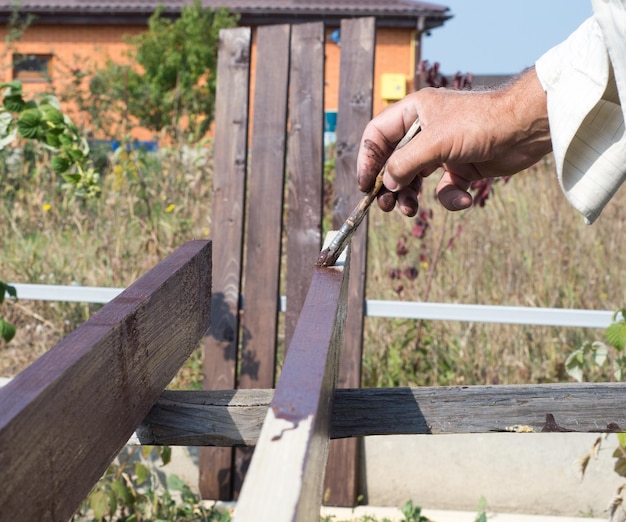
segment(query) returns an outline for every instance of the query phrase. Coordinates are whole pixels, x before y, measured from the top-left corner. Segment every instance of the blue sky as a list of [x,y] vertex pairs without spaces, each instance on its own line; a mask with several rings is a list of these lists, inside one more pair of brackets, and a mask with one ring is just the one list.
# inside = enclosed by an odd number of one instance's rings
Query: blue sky
[[586,19],[592,14],[591,1],[585,0],[430,0],[435,3],[449,7],[454,17],[442,27],[432,30],[431,36],[424,36],[422,58],[431,62],[439,61],[443,74],[450,75],[458,71],[480,74],[503,74],[516,73],[529,66],[545,51],[562,41]]

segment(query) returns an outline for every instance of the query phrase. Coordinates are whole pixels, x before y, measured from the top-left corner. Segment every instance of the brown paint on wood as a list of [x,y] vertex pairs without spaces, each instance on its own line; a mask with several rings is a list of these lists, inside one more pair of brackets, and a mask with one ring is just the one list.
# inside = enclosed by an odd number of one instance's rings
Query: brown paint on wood
[[[264,387],[273,388],[275,381],[276,351],[278,334],[279,286],[281,259],[281,248],[287,112],[287,99],[289,71],[290,25],[258,27],[257,39],[256,81],[254,95],[254,114],[250,171],[244,290],[243,335],[240,373],[238,388]],[[234,497],[238,497],[252,454],[250,450],[235,451]]]
[[279,283],[281,259],[281,243],[286,135],[290,25],[259,27],[257,34],[257,58],[250,174],[246,252],[243,325],[246,334],[243,338],[241,368],[238,388],[274,387],[275,362],[277,334],[277,318],[279,307]]
[[287,266],[286,284],[287,307],[285,321],[285,346],[289,345],[311,281],[313,265],[321,247],[323,179],[324,75],[324,23],[296,25],[292,27],[290,73],[290,112],[287,166],[288,175]]
[[328,452],[330,418],[332,410],[332,400],[338,376],[340,351],[343,339],[347,305],[347,263],[345,267],[316,268],[273,398],[270,406],[238,505],[235,521],[281,522],[318,520],[322,499],[324,474]]
[[158,398],[207,330],[209,324],[211,283],[211,242],[195,241],[186,244],[142,277],[0,390],[0,503],[3,519],[19,521],[53,521],[68,520]]
[[[216,256],[214,267],[214,283],[212,303],[212,325],[204,342],[204,389],[234,388],[240,325],[239,314],[239,302],[241,291],[241,279],[248,138],[248,120],[251,32],[249,27],[220,30],[217,73],[212,212],[212,235]],[[208,499],[230,500],[232,496],[232,450],[228,448],[202,448],[200,454],[200,467],[199,488],[202,497]]]
[[[340,85],[337,132],[334,227],[340,227],[361,198],[356,183],[356,160],[361,136],[372,115],[374,55],[375,45],[375,18],[362,18],[342,21],[341,28],[342,41],[340,65]],[[351,267],[349,290],[348,313],[344,348],[342,354],[339,387],[360,387],[363,326],[363,310],[365,294],[368,220],[366,216],[352,238],[350,247]],[[325,487],[328,492],[326,496],[327,504],[338,506],[356,506],[359,453],[359,445],[352,441],[331,443],[329,459],[328,479]]]

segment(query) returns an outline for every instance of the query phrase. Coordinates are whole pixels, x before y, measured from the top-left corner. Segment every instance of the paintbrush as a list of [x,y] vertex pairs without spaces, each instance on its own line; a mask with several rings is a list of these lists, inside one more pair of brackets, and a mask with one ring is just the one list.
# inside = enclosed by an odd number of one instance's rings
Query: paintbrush
[[[345,221],[327,248],[320,253],[316,266],[321,267],[333,265],[347,245],[352,235],[367,213],[371,204],[380,191],[383,185],[383,177],[386,167],[386,163],[376,177],[373,188],[367,193]],[[420,130],[420,122],[418,117],[395,148],[396,151],[401,148],[409,142]]]

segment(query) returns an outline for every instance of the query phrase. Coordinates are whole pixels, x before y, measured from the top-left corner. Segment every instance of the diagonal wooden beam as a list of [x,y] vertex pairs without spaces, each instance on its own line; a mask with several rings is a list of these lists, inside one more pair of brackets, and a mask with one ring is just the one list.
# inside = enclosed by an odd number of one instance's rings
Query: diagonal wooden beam
[[194,241],[186,244],[138,280],[0,390],[0,503],[3,520],[26,521],[60,521],[69,519],[153,405],[188,356],[198,344],[209,325],[211,282],[211,242]]
[[332,409],[332,399],[338,376],[339,359],[345,323],[347,296],[347,270],[340,266],[315,269],[307,296],[289,348],[275,394],[266,415],[258,442],[238,501],[235,522],[272,522],[317,521],[322,500],[324,475],[329,443],[329,421]]
[[[569,383],[561,384],[365,389],[336,389],[330,431],[331,438],[357,437],[372,435],[512,432],[610,432],[626,430],[626,410],[621,406],[626,400],[626,383]],[[165,392],[142,426],[133,443],[181,445],[255,445],[269,405],[274,395],[273,390],[238,390],[213,392]]]

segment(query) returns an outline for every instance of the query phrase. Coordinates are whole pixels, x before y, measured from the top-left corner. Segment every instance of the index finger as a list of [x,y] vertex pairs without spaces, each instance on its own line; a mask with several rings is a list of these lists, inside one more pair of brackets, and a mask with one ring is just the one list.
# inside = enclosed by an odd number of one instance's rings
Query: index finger
[[360,191],[368,191],[371,187],[376,176],[405,134],[417,118],[417,111],[407,102],[406,98],[388,108],[368,123],[362,136],[357,161],[357,179]]

